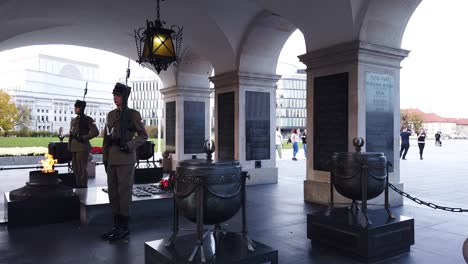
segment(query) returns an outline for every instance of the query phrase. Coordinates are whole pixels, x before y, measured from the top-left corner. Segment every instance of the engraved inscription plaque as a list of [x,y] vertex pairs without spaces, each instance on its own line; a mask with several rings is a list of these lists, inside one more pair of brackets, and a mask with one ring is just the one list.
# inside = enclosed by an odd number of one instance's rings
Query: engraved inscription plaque
[[203,153],[203,147],[205,140],[205,102],[188,101],[184,101],[184,153],[188,154],[199,153]]
[[218,154],[218,160],[234,160],[234,128],[235,124],[234,101],[234,92],[226,92],[218,95],[217,108],[218,109],[217,116],[218,136],[216,150]]
[[[394,162],[394,142],[393,138],[394,120],[394,104],[393,100],[394,86],[394,78],[392,75],[370,72],[366,72],[366,152],[383,152],[385,155],[388,161]],[[390,167],[389,171],[393,172],[393,167]]]
[[246,123],[246,160],[265,160],[270,159],[270,94],[265,92],[255,92],[247,91],[246,94],[245,115]]
[[314,170],[326,171],[330,171],[329,159],[334,152],[348,152],[348,73],[341,73],[338,74],[314,78],[314,112],[313,116],[314,120],[313,124],[314,134],[313,139],[314,157]]
[[175,149],[176,127],[176,102],[166,102],[166,136],[165,134],[166,140],[166,150],[170,152],[171,153],[175,153]]

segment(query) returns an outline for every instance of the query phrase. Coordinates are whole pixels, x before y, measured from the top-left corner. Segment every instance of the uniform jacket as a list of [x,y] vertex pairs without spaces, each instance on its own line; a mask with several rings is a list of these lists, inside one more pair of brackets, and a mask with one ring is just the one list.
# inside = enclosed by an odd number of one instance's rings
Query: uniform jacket
[[[90,151],[91,147],[89,140],[99,135],[99,132],[95,124],[94,120],[90,117],[86,115],[78,115],[77,117],[73,118],[70,125],[69,145],[69,152],[77,152]],[[86,122],[83,122],[87,125],[80,130],[79,124],[81,118],[85,118]],[[80,142],[78,139],[74,138],[79,136],[83,138],[83,142]]]
[[128,109],[129,119],[129,130],[127,134],[128,138],[126,140],[129,151],[128,153],[120,150],[120,146],[116,143],[120,140],[120,116],[121,110],[115,109],[108,113],[106,127],[104,132],[103,151],[103,161],[107,161],[108,165],[127,165],[136,163],[136,149],[146,141],[148,137],[139,112],[132,109]]

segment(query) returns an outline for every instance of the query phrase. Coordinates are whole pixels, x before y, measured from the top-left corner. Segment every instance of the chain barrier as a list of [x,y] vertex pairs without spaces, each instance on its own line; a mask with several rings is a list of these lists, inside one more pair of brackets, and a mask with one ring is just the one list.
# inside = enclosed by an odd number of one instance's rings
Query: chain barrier
[[424,205],[434,209],[438,209],[446,211],[455,212],[468,212],[468,209],[459,208],[455,208],[443,206],[440,206],[430,202],[426,202],[405,192],[400,190],[392,184],[388,182],[389,187],[396,192],[404,197],[408,198],[409,199],[418,204]]

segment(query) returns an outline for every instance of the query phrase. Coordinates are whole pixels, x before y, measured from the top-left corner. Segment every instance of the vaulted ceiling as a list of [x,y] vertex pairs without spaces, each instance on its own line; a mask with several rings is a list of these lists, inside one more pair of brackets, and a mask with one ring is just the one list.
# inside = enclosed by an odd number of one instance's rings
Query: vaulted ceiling
[[[161,3],[161,19],[167,21],[167,27],[175,24],[183,26],[183,61],[177,70],[166,72],[166,86],[174,85],[183,76],[209,76],[214,67],[216,74],[233,71],[244,71],[274,74],[277,60],[282,47],[292,32],[299,28],[305,36],[307,52],[341,43],[358,40],[391,47],[400,48],[402,38],[407,22],[421,0],[266,0],[166,0]],[[137,60],[134,36],[134,30],[146,25],[146,19],[154,20],[156,16],[156,0],[84,0],[78,1],[40,0],[0,0],[0,51],[25,46],[40,44],[66,44],[90,47],[110,51]]]

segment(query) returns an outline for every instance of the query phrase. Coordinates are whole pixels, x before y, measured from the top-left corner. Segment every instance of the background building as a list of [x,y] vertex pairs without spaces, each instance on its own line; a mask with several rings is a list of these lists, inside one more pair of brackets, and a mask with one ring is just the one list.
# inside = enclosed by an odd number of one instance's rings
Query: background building
[[276,124],[282,131],[287,133],[294,128],[306,129],[306,75],[304,71],[299,69],[295,66],[290,64],[281,63],[281,67],[282,71],[286,72],[277,83],[276,98]]
[[[442,117],[434,113],[426,113],[416,108],[409,109],[403,109],[401,110],[420,119],[422,123],[422,127],[426,130],[427,137],[434,138],[435,133],[441,132],[443,138],[468,138],[468,119],[464,118],[456,118]],[[417,131],[414,132],[417,133]]]
[[139,80],[131,81],[130,85],[132,89],[130,97],[130,103],[132,108],[139,111],[143,118],[145,126],[159,126],[162,121],[163,116],[163,105],[162,94],[160,93],[160,89],[161,85],[159,81],[155,79],[150,80]]
[[35,54],[11,61],[9,69],[0,73],[0,88],[8,93],[17,106],[25,104],[31,111],[31,122],[28,129],[39,131],[46,131],[57,132],[62,126],[65,133],[70,130],[70,120],[76,116],[74,112],[74,102],[78,99],[82,100],[87,85],[88,91],[85,99],[87,103],[85,113],[94,119],[100,131],[104,128],[106,115],[113,107],[113,100],[111,93],[114,84],[99,82],[99,65],[40,54]]

